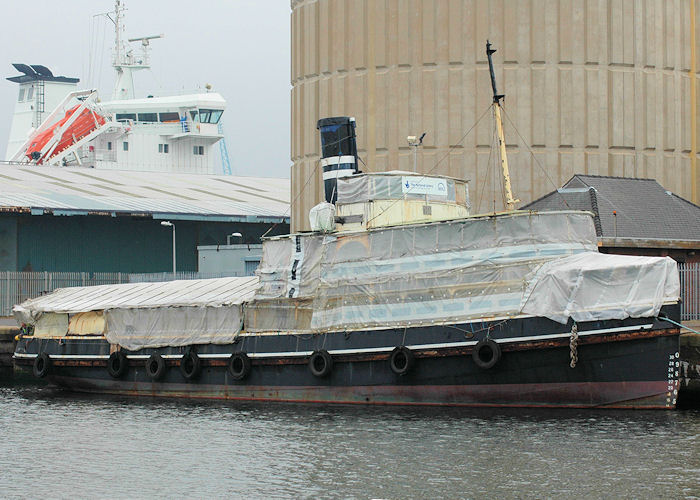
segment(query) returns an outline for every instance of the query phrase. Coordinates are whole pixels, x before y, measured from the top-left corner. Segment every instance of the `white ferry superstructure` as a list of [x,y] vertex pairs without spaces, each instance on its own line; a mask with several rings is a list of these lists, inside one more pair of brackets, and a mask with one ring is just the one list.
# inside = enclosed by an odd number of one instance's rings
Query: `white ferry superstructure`
[[[44,65],[12,64],[22,75],[7,79],[20,85],[6,156],[8,162],[23,164],[78,166],[109,169],[214,174],[230,174],[231,170],[223,138],[221,119],[227,103],[219,93],[208,91],[193,94],[159,97],[135,98],[132,72],[150,67],[148,48],[151,40],[162,35],[128,39],[128,43],[141,41],[142,53],[137,56],[123,40],[123,3],[116,0],[115,10],[107,16],[115,25],[115,46],[112,64],[116,71],[115,87],[110,102],[101,102],[95,89],[77,90],[78,79],[56,76]],[[46,109],[54,109],[46,115]]]

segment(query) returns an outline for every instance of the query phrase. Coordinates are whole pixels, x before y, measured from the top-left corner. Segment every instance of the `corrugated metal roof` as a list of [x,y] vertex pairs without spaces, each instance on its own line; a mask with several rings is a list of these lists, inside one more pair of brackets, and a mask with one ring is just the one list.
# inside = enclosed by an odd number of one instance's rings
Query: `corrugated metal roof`
[[138,308],[208,306],[216,307],[242,303],[252,297],[259,283],[258,277],[231,277],[199,280],[179,280],[166,282],[144,283],[135,283],[64,288],[58,289],[49,294],[28,300],[14,307],[15,313],[34,316],[38,313],[52,312],[57,313],[68,313],[125,308]]
[[0,180],[4,188],[0,191],[0,210],[22,209],[35,212],[42,210],[50,212],[58,210],[63,216],[88,212],[156,215],[160,217],[173,217],[179,214],[188,219],[200,219],[204,220],[223,217],[277,219],[288,218],[290,183],[288,179],[129,171],[103,170],[71,167],[25,166],[0,165]]

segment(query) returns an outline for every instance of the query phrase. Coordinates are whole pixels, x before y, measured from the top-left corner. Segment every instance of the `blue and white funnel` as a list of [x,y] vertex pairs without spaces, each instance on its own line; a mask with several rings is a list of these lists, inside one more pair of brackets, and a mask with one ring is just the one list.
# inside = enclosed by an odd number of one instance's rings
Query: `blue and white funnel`
[[330,203],[335,203],[337,196],[337,179],[350,176],[358,172],[357,165],[357,152],[354,117],[331,117],[318,120],[317,127],[320,131],[322,155],[321,162],[323,173],[325,200]]

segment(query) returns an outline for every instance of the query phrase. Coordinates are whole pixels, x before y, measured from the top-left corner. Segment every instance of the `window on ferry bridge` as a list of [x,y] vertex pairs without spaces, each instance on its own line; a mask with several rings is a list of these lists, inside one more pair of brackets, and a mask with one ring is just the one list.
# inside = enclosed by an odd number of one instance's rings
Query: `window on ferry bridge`
[[219,121],[224,110],[206,109],[201,109],[198,111],[191,111],[192,118],[195,122],[217,124]]
[[159,115],[160,122],[179,122],[180,118],[178,112],[160,112]]
[[158,122],[157,113],[139,113],[138,116],[138,121],[141,122]]

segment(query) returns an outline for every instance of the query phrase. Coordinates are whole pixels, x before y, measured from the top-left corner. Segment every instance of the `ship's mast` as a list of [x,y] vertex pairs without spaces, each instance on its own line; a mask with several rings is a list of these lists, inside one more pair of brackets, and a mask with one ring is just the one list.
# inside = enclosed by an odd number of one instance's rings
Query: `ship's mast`
[[491,48],[491,43],[487,40],[486,47],[493,93],[493,105],[498,137],[503,179],[504,179],[504,188],[506,200],[506,207],[508,211],[515,210],[515,204],[521,200],[513,198],[507,158],[506,146],[501,115],[501,106],[500,102],[505,96],[505,94],[498,94],[492,60],[492,54],[497,51]]
[[122,32],[124,31],[123,20],[123,12],[125,9],[121,0],[115,0],[115,9],[113,14],[106,16],[115,24],[115,42],[113,66],[117,73],[112,98],[113,100],[132,99],[135,97],[133,80],[133,71],[150,68],[148,48],[149,48],[149,40],[163,37],[163,35],[156,35],[138,38],[132,38],[127,40],[128,42],[141,41],[143,53],[138,59],[134,54],[133,50],[128,48],[122,38]]

